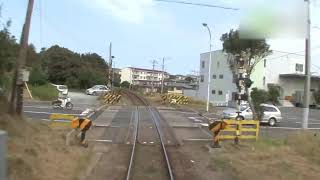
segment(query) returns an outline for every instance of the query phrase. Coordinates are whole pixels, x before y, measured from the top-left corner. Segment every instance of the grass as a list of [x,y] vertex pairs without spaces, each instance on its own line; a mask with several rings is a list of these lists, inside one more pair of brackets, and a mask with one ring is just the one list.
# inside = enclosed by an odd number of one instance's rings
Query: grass
[[54,129],[43,123],[24,120],[4,114],[0,114],[0,128],[8,132],[8,140],[7,144],[8,148],[7,153],[8,175],[8,179],[15,180],[15,179],[36,180],[40,180],[44,179],[49,180],[55,180],[57,179],[62,180],[77,179],[79,172],[86,168],[88,160],[91,155],[91,150],[76,146],[65,146],[65,134],[71,129],[65,128]]
[[246,143],[242,142],[242,145],[236,146],[232,144],[224,143],[222,150],[217,153],[212,154],[208,166],[210,170],[218,172],[224,172],[226,179],[252,180],[257,179],[265,180],[272,179],[279,179],[283,180],[290,179],[306,179],[315,180],[320,177],[319,168],[320,170],[320,139],[319,134],[315,134],[310,132],[300,132],[283,139],[272,139],[264,138],[254,143]]
[[58,93],[57,89],[53,86],[49,84],[45,84],[47,85],[37,86],[31,86],[29,87],[31,92],[34,97],[35,98],[44,101],[49,101],[57,99],[58,95]]

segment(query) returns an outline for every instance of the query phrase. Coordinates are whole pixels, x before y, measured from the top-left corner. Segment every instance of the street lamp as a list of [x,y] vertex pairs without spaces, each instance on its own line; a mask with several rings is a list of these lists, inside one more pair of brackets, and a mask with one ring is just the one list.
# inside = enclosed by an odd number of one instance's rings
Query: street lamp
[[208,29],[210,41],[209,44],[209,50],[210,48],[209,55],[209,60],[208,75],[208,81],[207,96],[207,100],[206,111],[209,112],[210,96],[210,92],[211,76],[211,72],[212,56],[212,49],[211,51],[212,46],[211,44],[212,40],[211,31],[207,24],[205,23],[201,24]]

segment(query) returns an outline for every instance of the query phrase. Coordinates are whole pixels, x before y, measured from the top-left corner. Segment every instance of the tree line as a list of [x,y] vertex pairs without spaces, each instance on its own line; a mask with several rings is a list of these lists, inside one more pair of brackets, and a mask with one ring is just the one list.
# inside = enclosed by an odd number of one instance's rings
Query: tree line
[[[47,49],[43,48],[38,53],[34,45],[30,44],[28,48],[26,63],[26,67],[30,71],[29,84],[36,86],[44,85],[50,83],[67,85],[71,88],[82,89],[87,88],[96,84],[107,84],[107,79],[108,65],[102,57],[96,53],[88,53],[82,54],[74,52],[66,48],[55,45]],[[13,74],[16,64],[16,62],[20,45],[15,36],[10,33],[9,28],[12,22],[8,20],[0,31],[0,88],[8,92],[11,86]]]

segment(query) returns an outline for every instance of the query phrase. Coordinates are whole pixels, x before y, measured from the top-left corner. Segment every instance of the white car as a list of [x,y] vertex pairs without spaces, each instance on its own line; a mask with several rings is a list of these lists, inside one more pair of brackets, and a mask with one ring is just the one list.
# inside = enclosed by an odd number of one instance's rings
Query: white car
[[65,85],[59,85],[51,84],[56,87],[58,91],[64,95],[68,95],[68,87]]
[[86,90],[86,94],[89,95],[100,95],[105,94],[111,90],[106,86],[104,85],[96,85]]
[[[263,116],[260,122],[264,123],[268,123],[270,126],[274,126],[282,120],[281,112],[277,106],[266,104],[262,104],[260,105],[263,109]],[[239,117],[237,113],[239,111],[235,109],[231,109],[223,111],[223,118],[226,119],[236,119],[236,118],[240,120],[249,119],[247,120],[253,119],[253,115],[250,107],[249,106],[249,105],[244,104],[240,106],[240,112]]]

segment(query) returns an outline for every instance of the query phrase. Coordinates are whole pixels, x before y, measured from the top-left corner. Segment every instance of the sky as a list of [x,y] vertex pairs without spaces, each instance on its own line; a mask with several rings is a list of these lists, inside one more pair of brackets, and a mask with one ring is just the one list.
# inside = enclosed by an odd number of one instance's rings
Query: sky
[[[239,8],[237,11],[215,8],[210,8],[160,2],[148,0],[36,0],[33,14],[29,42],[35,45],[38,51],[43,47],[49,47],[56,44],[79,53],[98,53],[107,60],[109,55],[108,48],[110,42],[112,42],[112,53],[115,57],[115,67],[122,68],[131,66],[145,68],[152,68],[151,60],[157,60],[156,69],[161,69],[162,58],[165,58],[165,70],[172,74],[189,74],[195,71],[199,71],[199,63],[200,53],[209,52],[209,37],[207,29],[203,28],[202,23],[207,23],[212,31],[212,38],[213,50],[218,50],[223,47],[219,37],[231,29],[239,26],[241,18],[255,2],[262,2],[267,6],[288,7],[292,0],[244,0],[188,0],[189,2],[206,3],[216,5]],[[27,0],[0,0],[2,7],[2,25],[5,20],[12,19],[10,30],[19,40],[26,12]],[[301,38],[267,39],[273,50],[303,53],[305,41]],[[312,62],[312,71],[320,71],[320,29],[312,28],[311,32]],[[320,0],[311,0],[311,25],[320,27]]]

